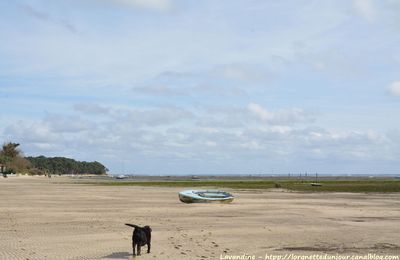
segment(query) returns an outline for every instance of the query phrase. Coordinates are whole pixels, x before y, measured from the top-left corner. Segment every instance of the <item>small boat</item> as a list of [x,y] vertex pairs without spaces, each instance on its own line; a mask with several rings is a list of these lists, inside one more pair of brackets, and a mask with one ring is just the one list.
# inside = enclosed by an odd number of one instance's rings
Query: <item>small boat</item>
[[185,203],[202,203],[215,202],[228,203],[233,201],[234,197],[233,195],[227,192],[218,190],[187,190],[179,192],[179,200]]
[[319,187],[323,185],[320,183],[313,183],[309,184],[312,186]]

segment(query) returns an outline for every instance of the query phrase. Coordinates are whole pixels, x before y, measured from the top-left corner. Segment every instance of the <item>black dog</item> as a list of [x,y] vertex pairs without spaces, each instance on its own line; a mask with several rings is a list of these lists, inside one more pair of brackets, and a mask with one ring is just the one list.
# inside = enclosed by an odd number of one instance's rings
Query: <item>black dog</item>
[[124,224],[126,225],[134,228],[133,234],[132,237],[132,242],[133,254],[135,257],[135,245],[137,248],[137,255],[141,255],[141,246],[143,246],[147,244],[147,253],[150,253],[151,243],[151,233],[152,229],[148,226],[140,227],[136,225],[130,224]]

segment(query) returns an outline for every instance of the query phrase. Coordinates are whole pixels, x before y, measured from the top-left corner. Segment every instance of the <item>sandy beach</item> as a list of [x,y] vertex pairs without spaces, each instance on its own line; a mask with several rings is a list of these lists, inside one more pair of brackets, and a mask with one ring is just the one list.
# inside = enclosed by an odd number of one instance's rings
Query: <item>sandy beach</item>
[[225,257],[243,255],[254,256],[258,259],[264,259],[266,254],[279,255],[290,253],[299,255],[322,254],[364,255],[370,253],[386,255],[400,255],[400,194],[303,193],[278,190],[265,191],[251,190],[230,190],[236,197],[232,204],[186,204],[179,202],[177,194],[180,188],[167,188],[124,186],[101,186],[74,184],[66,178],[22,177],[0,178],[0,259],[132,259],[131,242],[132,229],[123,224],[132,223],[139,225],[149,225],[153,228],[152,252],[147,255],[145,246],[142,250],[143,254],[134,259],[221,259]]

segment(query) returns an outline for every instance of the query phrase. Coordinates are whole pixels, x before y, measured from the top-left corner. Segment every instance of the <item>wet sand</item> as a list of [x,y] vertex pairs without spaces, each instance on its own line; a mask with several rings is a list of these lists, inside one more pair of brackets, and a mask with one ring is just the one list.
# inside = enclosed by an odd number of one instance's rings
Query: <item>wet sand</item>
[[[68,178],[20,177],[0,178],[0,259],[195,259],[220,259],[224,257],[247,254],[263,260],[266,254],[279,255],[290,253],[301,255],[318,254],[367,254],[400,255],[400,194],[303,193],[278,190],[265,191],[249,190],[230,190],[236,197],[232,204],[183,204],[178,199],[177,193],[181,188],[168,188],[121,186],[96,186],[71,183]],[[132,257],[131,242],[132,229],[123,224],[132,223],[140,225],[150,225],[153,230],[152,253],[146,254],[146,246],[142,248],[142,256]]]

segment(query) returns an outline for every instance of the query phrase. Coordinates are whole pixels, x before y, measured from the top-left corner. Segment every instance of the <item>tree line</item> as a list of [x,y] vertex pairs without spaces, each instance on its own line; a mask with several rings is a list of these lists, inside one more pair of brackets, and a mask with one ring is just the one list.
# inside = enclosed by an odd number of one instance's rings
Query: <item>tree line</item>
[[24,157],[19,149],[19,144],[10,142],[3,144],[0,154],[0,164],[6,167],[3,174],[20,173],[26,173],[34,175],[53,174],[92,174],[101,175],[105,174],[108,170],[104,165],[96,161],[92,162],[78,161],[70,158],[60,157],[47,157],[43,156],[33,157]]
[[35,169],[45,173],[56,174],[92,174],[101,175],[106,174],[107,168],[99,162],[95,161],[93,162],[77,161],[73,159],[62,157],[54,157],[50,158],[43,156],[36,157],[25,157],[31,164]]

